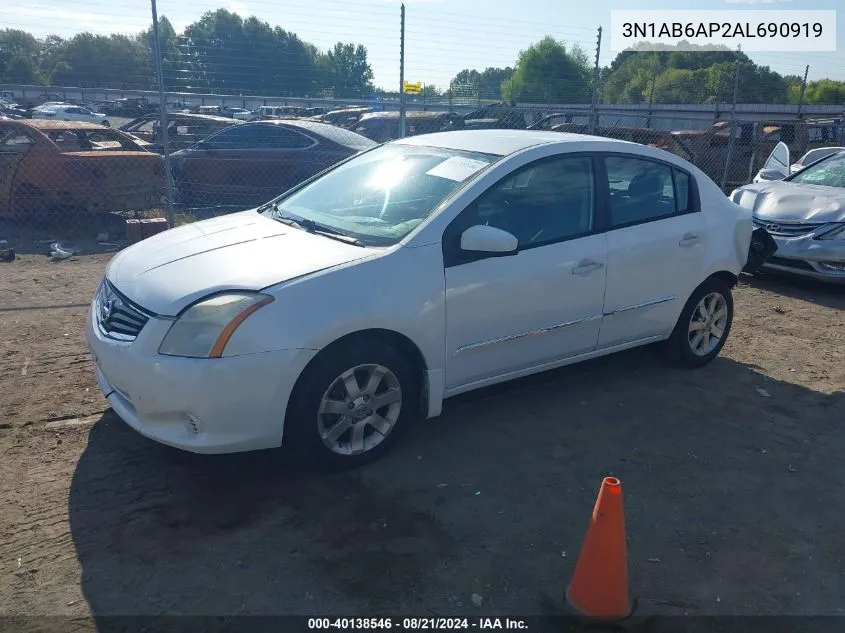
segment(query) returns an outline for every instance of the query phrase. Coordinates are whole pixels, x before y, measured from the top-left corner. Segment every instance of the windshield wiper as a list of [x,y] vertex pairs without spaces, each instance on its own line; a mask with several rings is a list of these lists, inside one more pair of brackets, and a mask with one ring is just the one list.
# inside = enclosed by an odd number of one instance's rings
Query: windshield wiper
[[284,212],[276,205],[272,217],[278,221],[287,225],[295,227],[313,234],[319,234],[332,239],[361,247],[365,247],[365,245],[361,240],[330,227],[317,223],[310,219]]

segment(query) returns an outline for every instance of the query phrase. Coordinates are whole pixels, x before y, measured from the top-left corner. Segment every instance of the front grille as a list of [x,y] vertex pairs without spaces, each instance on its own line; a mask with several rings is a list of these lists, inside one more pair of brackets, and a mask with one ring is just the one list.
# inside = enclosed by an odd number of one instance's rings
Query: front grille
[[119,293],[105,278],[98,289],[95,301],[96,321],[102,332],[109,337],[124,341],[134,341],[149,319],[149,315],[141,308]]
[[805,261],[776,257],[772,257],[768,259],[766,263],[794,269],[813,271],[815,270],[810,264]]
[[784,223],[771,220],[766,220],[754,217],[753,222],[755,227],[764,227],[770,235],[784,237],[800,237],[808,235],[816,230],[820,227],[825,225],[825,223]]

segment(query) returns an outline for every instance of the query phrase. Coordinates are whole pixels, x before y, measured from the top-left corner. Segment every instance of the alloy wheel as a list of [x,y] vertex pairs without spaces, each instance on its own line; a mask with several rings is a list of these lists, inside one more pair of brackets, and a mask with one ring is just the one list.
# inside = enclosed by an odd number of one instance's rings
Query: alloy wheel
[[718,346],[724,335],[728,317],[728,309],[725,297],[720,292],[711,292],[701,299],[692,313],[688,329],[688,341],[691,351],[697,356],[707,356]]
[[402,405],[402,390],[398,379],[394,373],[384,366],[376,364],[357,365],[344,372],[334,380],[321,399],[317,414],[318,432],[324,444],[335,453],[343,455],[352,455],[364,453],[379,445],[393,429],[399,417]]

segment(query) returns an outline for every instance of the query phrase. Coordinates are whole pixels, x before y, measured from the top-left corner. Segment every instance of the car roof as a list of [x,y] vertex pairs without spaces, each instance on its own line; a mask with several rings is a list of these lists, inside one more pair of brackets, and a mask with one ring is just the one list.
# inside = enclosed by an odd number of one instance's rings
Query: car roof
[[96,123],[83,122],[79,121],[62,121],[37,119],[15,120],[15,123],[42,130],[95,130],[102,131],[112,129]]
[[438,147],[455,150],[477,152],[505,156],[532,147],[555,143],[597,141],[617,145],[638,145],[630,142],[595,136],[548,131],[498,129],[486,129],[443,132],[414,136],[396,140],[392,143],[401,144]]

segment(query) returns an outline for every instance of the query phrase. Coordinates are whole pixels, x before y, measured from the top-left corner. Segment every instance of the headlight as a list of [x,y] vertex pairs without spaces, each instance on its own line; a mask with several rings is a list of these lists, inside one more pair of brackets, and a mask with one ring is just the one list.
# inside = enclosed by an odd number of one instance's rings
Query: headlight
[[833,225],[833,228],[819,236],[815,239],[822,240],[830,240],[841,239],[845,238],[845,224],[841,224],[837,225]]
[[199,358],[220,358],[227,343],[241,323],[256,310],[273,301],[273,297],[258,293],[236,292],[216,295],[195,304],[178,317],[169,330],[159,349],[159,353],[166,355]]

